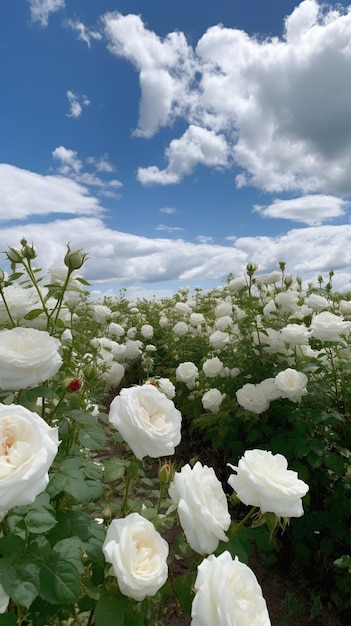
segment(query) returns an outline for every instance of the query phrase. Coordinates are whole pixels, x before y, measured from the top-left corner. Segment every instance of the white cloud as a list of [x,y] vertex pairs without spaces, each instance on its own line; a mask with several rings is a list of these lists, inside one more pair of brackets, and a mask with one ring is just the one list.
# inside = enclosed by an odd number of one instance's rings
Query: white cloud
[[65,116],[70,117],[77,118],[81,116],[83,108],[83,106],[87,106],[90,105],[90,101],[85,95],[79,96],[81,95],[76,94],[69,89],[66,93],[69,102],[70,108],[70,112]]
[[47,215],[51,213],[58,213],[84,215],[95,215],[102,212],[102,208],[96,198],[90,195],[86,188],[69,178],[59,175],[42,175],[7,164],[1,163],[0,168],[0,184],[1,192],[0,221],[6,221],[16,219],[23,219],[35,215]]
[[95,285],[115,285],[116,292],[121,287],[134,288],[138,285],[153,283],[155,291],[158,286],[177,281],[179,285],[197,284],[212,281],[213,286],[223,284],[227,274],[232,271],[235,276],[242,276],[249,261],[257,261],[260,273],[266,273],[277,269],[280,261],[287,261],[287,272],[298,274],[305,280],[316,280],[320,273],[327,275],[331,268],[335,269],[334,284],[336,289],[349,289],[351,272],[351,225],[314,227],[295,229],[278,237],[248,237],[235,239],[231,245],[216,245],[208,243],[190,243],[180,239],[150,238],[133,235],[110,229],[100,219],[87,216],[73,219],[60,219],[48,223],[24,224],[0,229],[0,249],[5,250],[7,245],[17,245],[23,236],[36,245],[40,255],[36,265],[45,268],[62,263],[66,243],[70,241],[72,248],[82,248],[89,253],[89,259],[84,267],[84,276]]
[[258,213],[263,217],[285,219],[301,222],[310,225],[319,225],[325,222],[344,215],[346,210],[349,206],[349,203],[337,197],[320,194],[309,194],[301,197],[286,200],[276,199],[268,206],[255,205],[254,211]]
[[[82,185],[98,187],[101,194],[107,197],[118,197],[115,192],[122,184],[119,180],[115,179],[106,180],[100,177],[94,172],[83,171],[83,164],[76,151],[69,149],[61,145],[53,150],[52,154],[53,158],[61,163],[58,168],[58,172],[63,175],[71,178]],[[96,171],[106,173],[111,173],[114,168],[105,158],[97,159],[94,157],[88,157],[87,162],[95,167]]]
[[65,0],[26,0],[29,2],[31,19],[34,22],[38,22],[42,25],[40,26],[47,27],[50,13],[52,13],[64,8],[65,6]]
[[184,231],[185,229],[181,227],[165,225],[166,224],[159,224],[156,228],[157,231],[165,231],[170,233],[180,231]]
[[138,180],[144,185],[155,184],[167,184],[180,182],[184,176],[192,172],[198,163],[214,167],[228,167],[228,148],[227,143],[223,135],[217,135],[214,131],[192,125],[190,125],[181,138],[172,140],[169,146],[166,150],[166,154],[169,164],[165,170],[159,170],[157,166],[152,166],[145,168],[139,168],[137,176]]
[[66,26],[71,28],[77,32],[77,39],[82,41],[86,43],[89,48],[91,47],[91,41],[94,40],[98,41],[102,39],[102,35],[98,31],[92,30],[86,27],[82,21],[76,20],[70,20],[65,21]]
[[[187,140],[190,129],[196,128],[221,139],[221,166],[232,163],[238,186],[251,185],[275,193],[286,191],[309,194],[314,193],[346,196],[351,194],[351,107],[351,83],[349,79],[351,58],[351,12],[336,4],[331,7],[312,0],[303,0],[285,20],[283,36],[261,40],[242,31],[217,25],[208,29],[200,39],[194,49],[188,44],[183,33],[173,32],[162,38],[145,26],[139,16],[109,13],[102,17],[109,48],[112,53],[127,59],[138,69],[141,93],[138,135],[151,138],[162,126],[171,126],[178,116],[190,126],[180,139],[173,139],[166,151],[167,165],[163,170],[156,164],[139,168],[138,177],[143,184],[176,184],[199,163],[214,167],[212,152],[193,154]],[[184,166],[177,159],[179,150],[186,145]]]
[[213,237],[209,236],[202,235],[198,235],[196,238],[198,242],[203,244],[207,243],[211,243],[213,241]]
[[162,213],[171,215],[177,213],[177,209],[170,207],[162,207],[164,208],[160,208],[159,211],[160,212]]

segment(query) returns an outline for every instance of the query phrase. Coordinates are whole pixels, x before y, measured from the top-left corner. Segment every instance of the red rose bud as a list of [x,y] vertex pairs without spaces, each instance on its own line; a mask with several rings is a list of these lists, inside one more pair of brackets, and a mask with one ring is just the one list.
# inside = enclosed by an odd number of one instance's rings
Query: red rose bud
[[171,482],[173,475],[172,467],[169,462],[165,462],[161,467],[159,471],[158,476],[159,479],[162,484],[168,484]]
[[63,382],[63,386],[73,392],[79,391],[82,387],[82,381],[76,378],[66,378]]

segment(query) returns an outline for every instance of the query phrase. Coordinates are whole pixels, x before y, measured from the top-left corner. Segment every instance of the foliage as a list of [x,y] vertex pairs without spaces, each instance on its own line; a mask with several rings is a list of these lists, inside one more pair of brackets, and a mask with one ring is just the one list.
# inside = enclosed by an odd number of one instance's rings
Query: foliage
[[[39,414],[49,426],[59,429],[60,449],[51,467],[48,486],[31,504],[14,507],[3,516],[0,543],[0,583],[11,600],[0,624],[38,626],[75,624],[105,626],[119,624],[161,624],[168,606],[190,614],[196,568],[201,559],[191,551],[181,532],[172,547],[170,558],[185,559],[190,568],[184,575],[173,577],[152,597],[138,602],[122,594],[106,560],[102,549],[110,521],[136,511],[152,522],[157,530],[166,537],[177,521],[176,513],[167,513],[171,502],[158,472],[161,461],[147,458],[139,462],[108,422],[107,403],[123,387],[148,381],[169,392],[174,384],[174,403],[183,416],[182,442],[174,458],[168,460],[173,472],[186,462],[210,461],[225,486],[228,477],[227,462],[236,465],[247,449],[258,448],[285,455],[291,467],[310,488],[304,500],[304,517],[284,524],[284,534],[269,516],[249,517],[234,495],[228,498],[233,520],[227,534],[230,542],[219,544],[216,555],[226,550],[246,563],[255,545],[263,552],[270,551],[302,573],[307,570],[320,583],[323,602],[346,608],[350,602],[351,507],[351,449],[350,330],[340,333],[339,340],[328,340],[328,332],[336,331],[331,322],[323,340],[311,331],[313,320],[324,310],[336,315],[341,322],[351,320],[351,303],[332,289],[332,271],[325,285],[303,287],[302,281],[286,275],[283,262],[274,277],[260,277],[254,264],[249,264],[245,277],[229,277],[226,284],[209,292],[182,290],[168,298],[130,302],[124,293],[96,304],[90,300],[86,282],[77,272],[85,261],[84,251],[67,249],[63,268],[55,268],[49,278],[32,265],[37,251],[23,239],[20,247],[7,249],[12,273],[0,272],[0,323],[3,330],[20,326],[41,329],[59,340],[62,365],[56,375],[32,388],[13,390],[0,389],[1,404],[19,404]],[[275,390],[275,378],[288,368],[307,375],[306,391],[296,400],[291,390],[268,398],[265,411],[250,411],[238,402],[237,392],[248,383],[258,385],[269,379]],[[284,329],[294,323],[306,337],[300,343],[285,341]],[[206,409],[201,399],[214,388],[222,394],[220,404]],[[178,365],[191,362],[199,372],[190,380],[181,380]],[[332,591],[327,595],[322,587],[326,579]]]

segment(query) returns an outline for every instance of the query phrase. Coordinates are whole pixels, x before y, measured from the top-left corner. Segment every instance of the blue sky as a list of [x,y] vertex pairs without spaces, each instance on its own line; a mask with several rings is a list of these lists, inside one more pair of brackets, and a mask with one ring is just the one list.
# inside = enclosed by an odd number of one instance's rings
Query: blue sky
[[39,247],[39,263],[45,267],[57,265],[69,240],[72,247],[83,247],[89,254],[84,276],[92,282],[96,293],[127,287],[131,293],[160,294],[185,286],[222,284],[229,271],[241,276],[248,261],[257,261],[261,274],[277,269],[278,261],[287,261],[287,270],[310,281],[334,268],[337,288],[348,288],[351,274],[351,230],[350,221],[351,173],[351,13],[346,2],[319,3],[315,0],[264,0],[141,1],[127,0],[4,0],[0,7],[0,61],[1,67],[0,130],[0,249],[17,244],[23,235]]

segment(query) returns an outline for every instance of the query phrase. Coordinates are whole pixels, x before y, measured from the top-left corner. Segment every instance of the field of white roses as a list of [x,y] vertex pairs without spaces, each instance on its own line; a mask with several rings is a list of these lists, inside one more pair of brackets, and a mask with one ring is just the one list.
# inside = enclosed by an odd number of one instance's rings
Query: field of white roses
[[5,255],[11,271],[0,271],[0,626],[163,626],[174,616],[193,626],[267,626],[272,623],[265,598],[249,561],[252,553],[278,568],[282,564],[314,591],[312,619],[326,606],[348,625],[351,611],[351,464],[351,295],[333,292],[333,271],[306,288],[300,278],[286,274],[284,262],[276,272],[264,276],[252,262],[242,277],[229,276],[226,284],[207,292],[183,289],[170,298],[129,301],[125,292],[97,303],[90,300],[83,274],[86,253],[68,247],[61,267],[51,268],[48,276],[35,266],[36,248],[23,239],[17,248],[9,247]]

